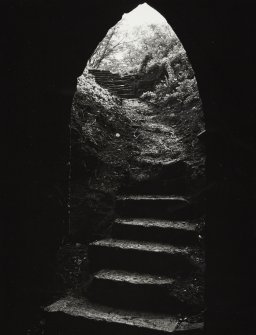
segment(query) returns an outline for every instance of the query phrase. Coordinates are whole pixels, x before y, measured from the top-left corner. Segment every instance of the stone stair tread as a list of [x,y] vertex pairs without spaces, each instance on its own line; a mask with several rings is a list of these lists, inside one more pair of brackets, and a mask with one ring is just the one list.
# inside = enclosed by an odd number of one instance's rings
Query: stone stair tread
[[132,89],[131,87],[127,87],[124,85],[106,85],[108,84],[104,85],[105,87],[110,88],[117,89],[118,91],[118,89],[123,91],[127,90],[131,90]]
[[143,274],[139,273],[120,270],[114,270],[104,269],[97,272],[94,276],[95,278],[103,280],[108,280],[121,282],[125,282],[130,284],[151,285],[170,285],[174,283],[175,279],[167,277],[168,276],[162,276],[147,274]]
[[109,86],[120,87],[124,88],[122,87],[132,88],[133,86],[129,83],[118,83],[114,80],[109,80],[101,78],[100,80],[100,78],[96,78],[96,81],[101,84],[105,86]]
[[124,90],[126,89],[112,88],[108,88],[113,91],[114,91],[119,94],[123,94],[132,95],[133,93],[130,89]]
[[131,87],[119,86],[114,86],[113,88],[116,90],[120,91],[120,93],[125,93],[130,92],[128,93],[133,93],[133,89]]
[[143,226],[144,227],[157,227],[165,229],[169,229],[169,228],[186,230],[191,231],[196,231],[196,225],[192,223],[185,221],[173,221],[167,220],[153,219],[133,218],[134,219],[117,218],[115,222],[118,224],[123,225]]
[[118,93],[123,94],[133,94],[133,93],[132,89],[128,88],[127,89],[123,88],[113,87],[109,87],[105,86],[106,88],[107,89],[118,92]]
[[[114,94],[118,96],[122,99],[133,99],[138,96],[138,93],[135,93],[134,88],[136,81],[134,75],[123,75],[119,73],[114,73],[107,70],[89,69],[89,73],[90,73],[94,76],[97,83],[102,86],[110,90]],[[144,91],[152,89],[152,83],[143,81],[141,89]],[[116,92],[119,86],[120,90]],[[112,87],[109,86],[112,85]]]
[[118,309],[111,307],[90,302],[90,301],[84,298],[77,298],[69,296],[59,300],[46,308],[46,311],[52,313],[62,313],[68,316],[92,320],[101,322],[122,324],[137,328],[148,329],[159,331],[163,331],[163,333],[173,333],[178,326],[178,318],[167,314],[150,313],[141,311]]
[[116,199],[121,200],[183,200],[187,201],[184,197],[180,196],[170,195],[162,196],[164,195],[120,195],[116,197],[118,198]]
[[175,246],[167,244],[153,242],[139,241],[125,240],[109,238],[104,239],[100,240],[90,243],[91,246],[104,247],[115,248],[127,250],[133,250],[149,252],[171,254],[169,255],[176,254],[180,254],[187,255],[194,249],[188,246],[184,247],[180,246]]

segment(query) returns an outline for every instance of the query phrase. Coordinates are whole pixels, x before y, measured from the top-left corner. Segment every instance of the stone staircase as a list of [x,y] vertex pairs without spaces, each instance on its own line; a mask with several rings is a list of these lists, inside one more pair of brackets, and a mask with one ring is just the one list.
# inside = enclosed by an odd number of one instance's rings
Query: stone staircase
[[101,86],[105,88],[114,94],[121,98],[130,99],[136,98],[137,96],[135,88],[135,82],[132,76],[127,75],[122,77],[117,73],[113,73],[109,71],[92,69],[88,71],[91,74],[95,77],[96,82]]
[[113,94],[123,99],[131,99],[138,98],[142,93],[147,91],[151,91],[156,83],[156,81],[152,80],[135,79],[135,75],[126,75],[122,76],[117,73],[113,73],[109,71],[104,70],[90,69],[88,72],[94,76],[97,83],[108,90]]
[[194,209],[187,198],[180,196],[145,194],[134,195],[127,192],[117,197],[116,204],[116,210],[117,218],[114,223],[110,237],[92,242],[89,246],[89,255],[92,275],[90,283],[85,288],[83,297],[68,297],[61,299],[47,308],[47,334],[70,335],[80,334],[97,335],[109,334],[114,335],[125,334],[136,335],[179,334],[196,335],[203,334],[203,323],[190,321],[193,316],[201,312],[203,307],[202,303],[190,298],[191,294],[196,296],[196,286],[192,283],[203,276],[203,261],[200,251],[196,222]]

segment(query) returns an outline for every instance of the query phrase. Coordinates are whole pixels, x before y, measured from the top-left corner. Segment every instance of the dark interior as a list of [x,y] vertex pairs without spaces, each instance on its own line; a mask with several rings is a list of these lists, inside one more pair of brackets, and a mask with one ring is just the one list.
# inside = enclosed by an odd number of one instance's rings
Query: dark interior
[[[2,46],[7,52],[7,87],[6,103],[3,107],[5,136],[4,140],[8,147],[7,173],[2,174],[2,181],[5,210],[3,214],[5,247],[3,272],[5,280],[5,297],[4,308],[10,334],[22,334],[35,305],[42,305],[52,297],[45,297],[44,291],[51,285],[55,254],[62,239],[68,235],[68,215],[65,203],[68,192],[69,126],[71,102],[76,89],[76,79],[82,72],[90,55],[109,28],[117,22],[123,13],[131,10],[141,2],[133,0],[89,1],[82,0],[66,1],[41,1],[1,1],[2,12],[8,19]],[[207,334],[253,334],[254,261],[252,257],[255,243],[255,232],[252,225],[255,220],[255,149],[252,144],[255,133],[255,99],[253,70],[254,66],[253,45],[255,38],[253,31],[254,18],[251,1],[240,1],[160,0],[148,0],[148,4],[163,14],[182,42],[196,74],[206,120],[206,134],[202,138],[206,145],[207,163],[207,183],[206,260],[207,264],[206,281],[206,301],[207,305],[206,322]]]

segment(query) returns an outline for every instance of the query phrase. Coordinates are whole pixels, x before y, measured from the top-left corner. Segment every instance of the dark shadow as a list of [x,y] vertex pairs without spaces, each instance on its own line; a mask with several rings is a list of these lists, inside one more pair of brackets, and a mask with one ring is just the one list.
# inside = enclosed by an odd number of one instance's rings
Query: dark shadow
[[[44,293],[39,293],[47,284],[43,276],[43,271],[53,259],[61,237],[67,233],[66,207],[60,204],[57,188],[61,185],[61,197],[67,198],[67,169],[70,108],[76,85],[76,79],[85,66],[84,59],[88,58],[106,30],[115,23],[122,13],[135,7],[139,2],[131,0],[106,2],[98,1],[89,2],[77,1],[73,4],[68,1],[43,2],[25,1],[3,2],[2,9],[12,28],[5,30],[4,45],[8,45],[8,98],[3,107],[5,114],[5,128],[8,132],[5,139],[9,147],[9,159],[5,165],[8,173],[2,174],[2,184],[4,188],[5,211],[3,215],[5,226],[5,254],[4,273],[7,288],[5,300],[6,320],[10,329],[9,334],[24,333],[31,318],[32,297],[41,304]],[[252,2],[246,1],[228,2],[218,1],[207,3],[203,1],[147,1],[152,6],[163,13],[182,41],[196,74],[205,114],[207,133],[206,137],[208,189],[207,230],[207,334],[253,334],[252,307],[254,287],[253,261],[252,257],[255,241],[252,224],[255,220],[253,205],[255,197],[255,150],[252,144],[255,132],[254,79],[251,73],[254,66],[254,59],[251,46],[254,38]],[[17,88],[16,98],[13,97],[13,85]]]

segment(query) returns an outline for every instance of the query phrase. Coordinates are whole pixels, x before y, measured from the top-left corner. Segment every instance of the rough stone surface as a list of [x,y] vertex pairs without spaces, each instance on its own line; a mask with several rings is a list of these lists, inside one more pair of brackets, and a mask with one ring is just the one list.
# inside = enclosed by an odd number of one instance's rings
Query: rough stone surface
[[182,201],[188,203],[188,202],[184,197],[178,196],[168,196],[156,195],[152,196],[148,195],[129,195],[127,196],[117,196],[117,201],[137,200],[140,201],[153,201],[157,200],[170,201],[177,201],[175,200]]
[[141,218],[126,218],[117,218],[112,228],[112,236],[116,238],[122,239],[127,238],[138,241],[140,240],[145,241],[152,241],[177,245],[185,245],[198,244],[199,234],[199,224],[194,222],[184,221],[180,221],[166,220],[147,218],[149,219]]
[[188,334],[188,335],[191,334],[191,335],[195,334],[203,334],[204,326],[204,324],[202,323],[192,323],[184,321],[178,325],[178,326],[176,330],[177,331],[177,335]]
[[166,220],[146,219],[141,218],[139,219],[134,218],[128,219],[122,218],[118,218],[116,221],[117,224],[124,225],[131,225],[147,227],[155,227],[166,228],[166,229],[170,228],[187,230],[191,231],[195,231],[196,229],[196,225],[187,221],[174,221]]
[[94,242],[89,245],[93,246],[104,247],[131,250],[144,251],[154,253],[176,254],[187,255],[191,252],[192,248],[188,247],[184,247],[172,246],[167,244],[163,244],[150,242],[141,242],[122,240],[117,240],[113,239],[109,238],[111,239],[105,239]]
[[174,280],[174,279],[164,276],[135,273],[130,272],[126,271],[110,270],[102,270],[100,271],[93,276],[98,279],[103,279],[115,281],[126,282],[131,284],[156,285],[169,285],[173,284]]
[[81,317],[85,319],[90,319],[97,320],[101,322],[113,323],[117,323],[129,325],[135,327],[146,328],[156,330],[164,331],[168,333],[172,333],[178,325],[178,319],[167,314],[159,314],[147,313],[139,311],[129,311],[125,310],[117,309],[116,310],[111,307],[103,306],[89,302],[88,300],[80,298],[67,297],[58,301],[46,308],[46,311],[53,313],[55,312],[59,312],[75,317]]

